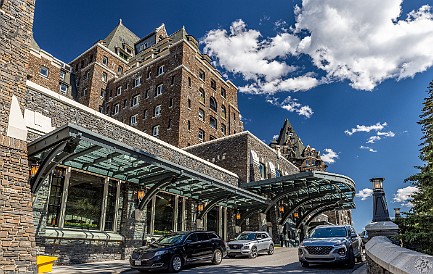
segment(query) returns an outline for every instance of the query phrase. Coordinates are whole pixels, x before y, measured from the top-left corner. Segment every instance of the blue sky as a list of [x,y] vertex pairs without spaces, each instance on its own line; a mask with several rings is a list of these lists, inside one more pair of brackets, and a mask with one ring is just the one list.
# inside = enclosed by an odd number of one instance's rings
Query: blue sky
[[372,220],[371,184],[368,180],[373,177],[386,177],[384,185],[391,215],[395,206],[407,211],[407,196],[412,190],[403,180],[417,171],[414,166],[421,164],[418,155],[421,133],[418,121],[426,88],[432,79],[433,49],[433,15],[427,0],[369,0],[313,1],[275,0],[268,2],[253,0],[225,1],[95,1],[40,1],[36,2],[34,37],[42,48],[67,63],[104,37],[117,25],[120,17],[127,27],[142,37],[164,22],[169,34],[185,26],[187,31],[201,41],[201,48],[211,55],[219,69],[240,88],[239,105],[245,128],[267,143],[279,132],[285,118],[289,119],[303,142],[321,151],[329,162],[328,171],[347,175],[356,182],[358,195],[355,199],[357,207],[353,212],[355,228],[359,231]]

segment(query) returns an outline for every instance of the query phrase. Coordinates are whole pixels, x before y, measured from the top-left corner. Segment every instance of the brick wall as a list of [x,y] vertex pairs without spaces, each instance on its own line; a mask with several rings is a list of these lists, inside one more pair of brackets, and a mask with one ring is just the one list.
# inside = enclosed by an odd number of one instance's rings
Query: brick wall
[[25,91],[25,84],[27,73],[29,48],[33,23],[34,1],[30,0],[5,0],[0,7],[0,273],[14,273],[19,272],[30,273],[35,270],[35,252],[34,229],[32,219],[32,204],[31,195],[28,183],[28,168],[26,142],[14,139],[6,136],[11,99],[13,95],[17,97],[22,109],[25,105],[24,95]]

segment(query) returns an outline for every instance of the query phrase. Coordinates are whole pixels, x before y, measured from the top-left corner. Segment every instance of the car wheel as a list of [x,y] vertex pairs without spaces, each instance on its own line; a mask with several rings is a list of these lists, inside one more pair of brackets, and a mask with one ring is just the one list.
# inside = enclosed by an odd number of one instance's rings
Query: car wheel
[[309,267],[309,263],[308,262],[304,262],[302,261],[300,262],[302,267]]
[[234,254],[228,254],[228,257],[230,258],[234,258],[237,256]]
[[347,256],[348,256],[348,258],[346,264],[347,268],[351,269],[354,268],[355,264],[355,257],[352,249],[350,249]]
[[255,246],[251,248],[251,251],[249,255],[250,258],[256,258],[258,255],[257,246],[256,248]]
[[170,261],[169,268],[169,272],[177,273],[178,272],[182,269],[183,261],[182,263],[182,259],[179,255],[175,254],[177,255],[173,255]]
[[222,261],[223,255],[221,250],[220,249],[216,249],[213,254],[212,264],[217,265],[219,265]]
[[269,247],[268,251],[268,255],[270,255],[274,254],[274,245],[271,244]]

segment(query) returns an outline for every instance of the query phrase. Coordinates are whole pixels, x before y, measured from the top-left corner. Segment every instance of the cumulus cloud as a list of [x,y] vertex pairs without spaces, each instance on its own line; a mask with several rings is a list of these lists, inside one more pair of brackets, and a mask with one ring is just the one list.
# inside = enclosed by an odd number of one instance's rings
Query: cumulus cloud
[[370,144],[377,142],[375,141],[381,140],[381,137],[379,136],[371,136],[367,141],[367,143],[372,143]]
[[335,163],[335,159],[337,159],[339,158],[338,154],[331,149],[327,148],[323,150],[325,153],[321,155],[321,159],[326,163],[328,164],[332,164]]
[[278,98],[273,97],[269,97],[265,100],[269,103],[282,108],[290,112],[293,112],[298,114],[307,118],[310,118],[313,114],[314,113],[311,107],[307,106],[308,105],[303,105],[298,102],[298,99],[289,96],[281,102]]
[[[426,5],[402,15],[402,0],[385,0],[381,1],[371,0],[325,0],[319,1],[303,0],[301,6],[295,6],[294,10],[296,21],[294,25],[288,27],[283,20],[275,22],[277,35],[263,38],[259,30],[248,29],[246,23],[240,19],[232,23],[229,31],[222,29],[210,30],[202,40],[205,52],[214,57],[222,68],[232,73],[241,75],[249,84],[240,90],[244,92],[273,94],[282,91],[303,91],[324,83],[347,80],[354,89],[371,90],[386,79],[403,79],[424,71],[433,65],[433,14],[430,6]],[[312,63],[313,68],[295,65],[301,59]],[[316,76],[324,73],[324,77]]]
[[370,152],[375,153],[378,151],[370,147],[366,146],[360,146],[360,149],[368,150]]
[[358,132],[367,132],[367,133],[371,131],[379,131],[383,129],[383,128],[387,126],[387,124],[386,122],[382,124],[379,122],[374,125],[369,126],[361,125],[357,125],[356,128],[352,128],[351,130],[345,130],[345,134],[349,135],[350,136]]
[[404,188],[398,189],[396,194],[394,194],[393,200],[396,202],[401,203],[402,206],[412,207],[413,205],[411,202],[413,194],[419,191],[420,190],[416,187],[412,186],[409,186]]
[[360,190],[357,194],[356,192],[355,196],[361,198],[362,201],[367,199],[367,198],[372,196],[373,192],[373,190],[368,188],[364,188],[366,189]]

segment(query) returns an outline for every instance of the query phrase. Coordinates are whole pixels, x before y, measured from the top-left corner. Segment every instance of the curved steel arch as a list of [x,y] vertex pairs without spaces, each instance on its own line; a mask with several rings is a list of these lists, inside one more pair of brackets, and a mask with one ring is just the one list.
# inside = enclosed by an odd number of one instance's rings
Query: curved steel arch
[[152,198],[155,194],[156,194],[163,188],[167,186],[176,182],[179,176],[180,175],[172,175],[174,176],[169,176],[159,182],[155,184],[148,190],[143,198],[140,202],[137,208],[142,211],[144,208]]
[[[305,223],[307,225],[317,216],[322,213],[327,211],[331,209],[327,208],[324,208],[323,210],[319,210],[319,211],[315,213],[309,218],[307,220]],[[335,207],[331,206],[330,208],[332,209],[336,209]]]
[[203,211],[198,214],[197,219],[202,219],[202,217],[208,213],[211,210],[219,203],[223,201],[232,197],[233,196],[227,195],[229,196],[226,195],[216,198],[206,205]]
[[336,200],[332,200],[327,203],[318,205],[318,206],[312,208],[305,213],[296,223],[296,228],[300,229],[299,228],[300,226],[303,222],[308,216],[310,214],[316,211],[326,207],[335,207],[339,205],[339,203],[340,199],[334,199]]
[[255,208],[253,208],[249,210],[244,214],[242,214],[241,219],[239,221],[239,226],[241,226],[246,220],[248,218],[255,213],[263,212],[262,211],[263,206],[258,206]]

